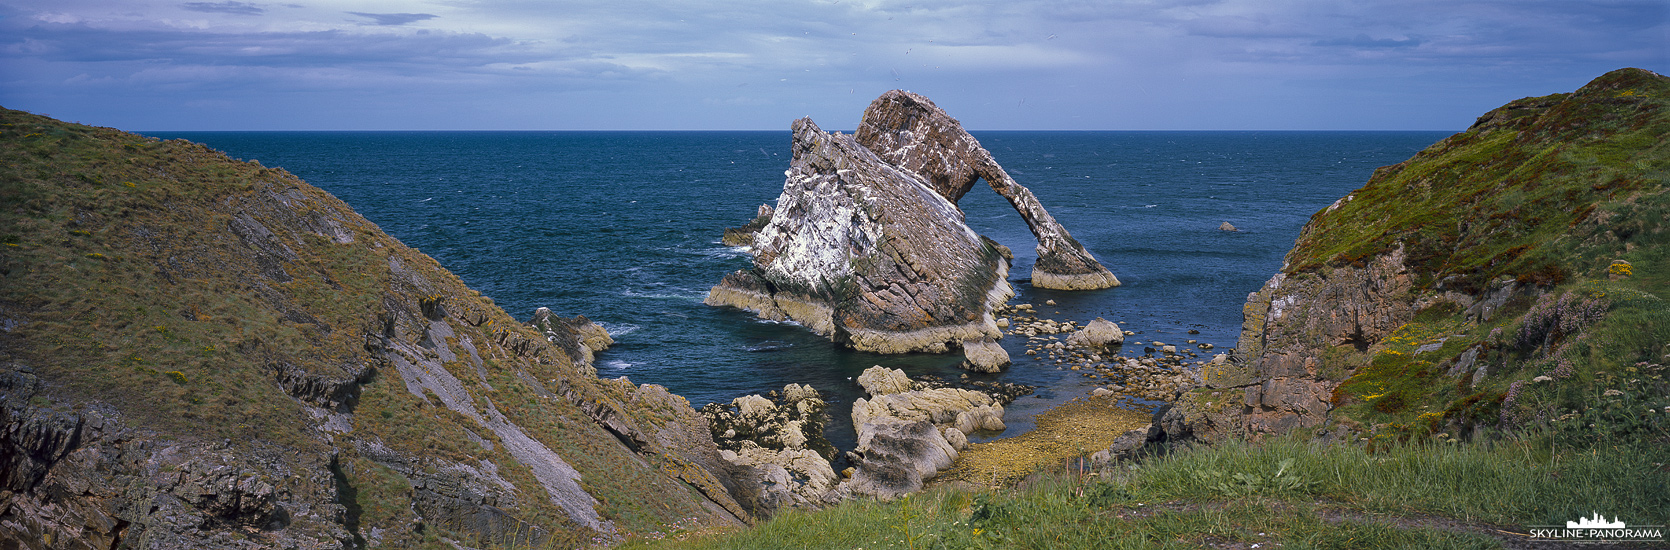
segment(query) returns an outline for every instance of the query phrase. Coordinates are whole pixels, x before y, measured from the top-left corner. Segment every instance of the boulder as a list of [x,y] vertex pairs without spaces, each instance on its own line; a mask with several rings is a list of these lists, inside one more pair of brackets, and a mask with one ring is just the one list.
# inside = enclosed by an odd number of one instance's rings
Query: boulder
[[1114,461],[1132,458],[1150,440],[1156,437],[1160,433],[1154,424],[1148,424],[1129,430],[1115,439],[1107,448],[1092,454],[1090,458],[1093,465],[1102,466]]
[[1099,317],[1089,323],[1082,329],[1069,336],[1066,342],[1068,345],[1098,349],[1102,349],[1112,345],[1123,345],[1125,333],[1114,323]]
[[1227,221],[1225,221],[1219,226],[1219,230],[1229,232],[1235,232],[1239,230]]
[[965,360],[961,365],[963,369],[976,372],[993,373],[998,372],[1005,366],[1011,364],[1011,360],[1007,352],[997,342],[990,340],[963,341]]
[[947,427],[942,430],[943,435],[952,448],[960,452],[969,444],[966,435],[960,429]]
[[927,421],[903,421],[891,419],[887,421],[869,424],[859,432],[858,446],[851,455],[856,468],[848,488],[852,493],[889,499],[919,491],[924,480],[934,477],[938,471],[950,467],[958,453],[947,440],[939,428]]
[[957,448],[967,443],[966,435],[977,430],[1004,430],[1002,405],[988,394],[959,388],[934,388],[876,395],[869,399],[856,399],[851,416],[858,435],[858,447],[850,455],[857,470],[849,486],[851,493],[891,498],[919,490],[923,480],[933,477],[938,470],[948,467],[957,455]]
[[954,203],[967,193],[977,180],[985,180],[992,189],[1008,200],[1028,225],[1038,242],[1036,248],[1038,256],[1031,282],[1035,287],[1068,290],[1098,289],[1119,286],[1119,281],[1070,235],[1043,207],[1032,192],[1011,178],[984,148],[957,121],[927,98],[907,91],[893,90],[883,94],[869,105],[855,133],[858,142],[891,164],[924,180],[936,192]]
[[946,352],[966,341],[1002,337],[991,311],[1014,295],[1006,279],[1009,262],[995,245],[967,228],[961,210],[917,176],[893,166],[846,135],[826,133],[808,118],[793,123],[793,158],[778,205],[753,239],[754,267],[727,275],[709,294],[704,303],[748,309],[767,319],[796,321],[812,331],[853,348],[880,353]]
[[911,382],[901,369],[890,369],[877,365],[865,370],[858,378],[859,383],[867,393],[873,396],[906,392],[911,390]]

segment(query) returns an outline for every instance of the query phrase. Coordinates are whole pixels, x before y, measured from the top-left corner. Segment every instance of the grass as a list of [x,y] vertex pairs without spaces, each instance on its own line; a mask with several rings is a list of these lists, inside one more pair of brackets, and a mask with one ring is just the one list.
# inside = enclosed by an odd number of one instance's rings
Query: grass
[[[671,425],[684,419],[670,402],[635,398],[638,386],[584,374],[569,357],[429,258],[389,237],[338,200],[283,171],[233,159],[196,143],[159,140],[0,108],[0,318],[0,366],[26,365],[47,383],[33,405],[67,409],[102,403],[115,406],[126,424],[174,441],[226,440],[235,445],[275,444],[290,451],[292,471],[328,470],[362,540],[379,528],[386,546],[448,548],[443,538],[475,545],[549,537],[551,544],[586,543],[596,534],[575,525],[490,430],[428,395],[414,395],[378,349],[382,337],[416,344],[432,321],[448,324],[454,336],[441,343],[460,359],[440,365],[463,384],[478,412],[494,408],[576,468],[599,513],[623,533],[646,532],[693,517],[712,523],[725,515],[705,508],[695,485],[725,498],[716,481],[685,457],[700,450],[661,440],[706,430]],[[448,494],[420,495],[437,487],[495,507],[502,526],[475,533],[469,519],[448,515]],[[590,410],[649,440],[635,453],[598,425]],[[351,432],[325,435],[312,407],[351,414]],[[514,486],[455,487],[459,468],[477,469]],[[352,385],[349,395],[318,396],[316,388]]]
[[1496,548],[1495,530],[1524,533],[1524,526],[1557,524],[1601,509],[1636,524],[1663,524],[1670,519],[1670,489],[1663,466],[1670,456],[1662,447],[1556,452],[1535,436],[1497,442],[1398,445],[1373,454],[1360,445],[1329,444],[1287,436],[1256,445],[1238,442],[1172,454],[1087,475],[1056,472],[1037,476],[1018,488],[989,490],[947,485],[895,502],[859,501],[820,511],[786,513],[749,531],[716,532],[683,531],[629,541],[629,548],[1189,548],[1214,545],[1279,544],[1287,548]]

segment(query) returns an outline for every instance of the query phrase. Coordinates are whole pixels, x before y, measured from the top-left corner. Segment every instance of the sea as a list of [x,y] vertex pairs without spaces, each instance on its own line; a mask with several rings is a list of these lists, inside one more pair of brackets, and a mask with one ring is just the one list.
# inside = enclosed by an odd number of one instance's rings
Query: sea
[[[784,131],[439,131],[435,132],[151,132],[150,136],[198,141],[236,158],[283,168],[339,197],[389,234],[431,256],[520,320],[541,306],[565,316],[583,315],[607,328],[617,343],[596,357],[599,376],[663,385],[698,407],[795,383],[813,385],[831,405],[830,439],[843,450],[854,446],[849,404],[864,395],[855,378],[876,364],[916,375],[959,376],[960,355],[882,355],[846,350],[793,324],[762,321],[743,311],[705,306],[702,298],[726,273],[751,265],[747,252],[720,244],[723,228],[740,226],[778,198],[790,160],[791,133]],[[1013,249],[1014,303],[1034,303],[1045,318],[1085,322],[1101,316],[1136,334],[1133,340],[1181,343],[1192,338],[1223,351],[1236,345],[1246,298],[1282,267],[1284,256],[1311,215],[1364,184],[1376,168],[1405,160],[1450,132],[1335,132],[971,131],[1017,181],[1031,189],[1058,221],[1124,283],[1106,290],[1068,292],[1036,289],[1029,284],[1035,240],[1009,203],[980,182],[959,203],[971,228]],[[1023,337],[1000,341],[1016,361],[1002,373],[972,377],[1037,386],[1006,409],[1007,432],[973,440],[1021,434],[1033,427],[1033,415],[1093,390],[1082,374],[1024,355]]]

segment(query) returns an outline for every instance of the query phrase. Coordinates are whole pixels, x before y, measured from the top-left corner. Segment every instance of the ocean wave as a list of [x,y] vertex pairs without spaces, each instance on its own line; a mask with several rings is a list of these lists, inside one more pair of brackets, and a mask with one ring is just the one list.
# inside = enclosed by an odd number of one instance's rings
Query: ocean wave
[[635,364],[620,360],[610,360],[604,362],[602,366],[609,369],[619,370],[629,368]]
[[663,299],[703,302],[708,292],[685,289],[674,288],[669,292],[643,292],[632,290],[625,290],[621,292],[621,296],[636,298]]
[[746,257],[750,255],[752,250],[752,246],[739,246],[735,247],[725,246],[698,250],[692,252],[700,255],[712,258],[723,258],[727,259],[731,258]]
[[617,338],[638,330],[640,326],[632,324],[620,323],[616,323],[598,322],[597,324],[603,327],[612,338]]
[[766,341],[755,345],[744,346],[744,350],[751,352],[767,352],[780,351],[794,346],[793,343],[778,341]]

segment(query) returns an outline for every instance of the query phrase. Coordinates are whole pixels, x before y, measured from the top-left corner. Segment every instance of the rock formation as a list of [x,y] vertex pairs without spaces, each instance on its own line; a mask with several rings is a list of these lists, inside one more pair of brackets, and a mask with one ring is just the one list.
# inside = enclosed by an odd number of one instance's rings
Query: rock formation
[[769,222],[754,237],[754,269],[732,273],[710,291],[705,303],[746,308],[765,318],[796,321],[811,330],[857,349],[882,353],[947,352],[968,341],[1000,338],[990,310],[1014,295],[1005,278],[1009,264],[998,248],[969,229],[956,206],[911,174],[896,169],[846,135],[825,133],[807,118],[794,122],[793,158],[783,192]]
[[991,309],[1014,295],[1006,281],[1009,250],[970,231],[955,203],[981,178],[1015,207],[1039,241],[1032,283],[1040,288],[1093,289],[1119,285],[1118,280],[1056,222],[1028,189],[1015,182],[959,123],[922,96],[893,90],[870,104],[855,136],[825,134],[807,118],[794,122],[793,161],[775,209],[762,205],[755,220],[742,228],[726,229],[725,244],[752,247],[754,268],[731,273],[710,291],[705,303],[743,308],[772,320],[791,320],[857,349],[882,353],[947,352],[974,341],[967,367],[982,372],[995,372],[1010,360],[993,341],[1002,335],[991,317]]
[[588,321],[537,313],[534,327],[519,322],[435,262],[379,230],[342,202],[284,171],[236,161],[200,145],[64,123],[16,111],[0,110],[0,165],[10,166],[6,195],[29,199],[0,213],[7,235],[0,263],[0,544],[8,548],[170,548],[495,546],[580,546],[693,518],[702,525],[732,526],[764,517],[737,467],[723,459],[702,417],[664,387],[597,378],[586,362],[608,343],[607,333]]
[[823,433],[827,420],[827,405],[816,390],[809,386],[788,383],[781,392],[770,392],[767,396],[749,395],[736,398],[728,405],[708,404],[699,411],[708,419],[710,428],[725,460],[744,469],[745,474],[738,478],[760,487],[761,495],[757,506],[769,514],[786,507],[815,507],[839,501],[843,496],[835,490],[838,479],[829,462],[837,452]]
[[887,162],[924,180],[939,194],[956,204],[981,178],[1015,208],[1036,238],[1038,259],[1031,274],[1034,287],[1067,290],[1087,290],[1119,286],[1119,281],[1070,235],[1044,208],[1030,190],[1016,182],[960,124],[926,97],[906,91],[894,90],[883,94],[869,105],[855,133],[857,141]]
[[1089,323],[1082,329],[1071,334],[1065,342],[1070,346],[1081,346],[1104,351],[1109,346],[1118,346],[1124,344],[1124,332],[1114,323],[1099,317]]
[[[1573,93],[1517,100],[1482,116],[1467,131],[1448,137],[1403,162],[1377,170],[1367,184],[1316,213],[1302,231],[1281,272],[1247,298],[1240,342],[1231,360],[1206,365],[1204,387],[1185,394],[1160,422],[1169,436],[1191,435],[1209,440],[1287,432],[1297,428],[1374,441],[1470,433],[1480,427],[1512,428],[1537,414],[1513,398],[1528,381],[1543,380],[1549,387],[1585,378],[1579,372],[1655,368],[1664,351],[1651,345],[1620,354],[1635,364],[1580,353],[1587,332],[1623,310],[1635,320],[1663,314],[1665,287],[1611,266],[1661,253],[1662,229],[1667,183],[1648,168],[1666,162],[1661,146],[1670,122],[1670,78],[1634,68],[1605,74]],[[1600,393],[1598,389],[1548,390],[1539,397],[1544,406],[1580,411],[1588,406],[1560,396]],[[1631,321],[1630,333],[1656,330],[1647,321]],[[1627,302],[1619,296],[1657,296]]]
[[866,370],[860,378],[871,397],[854,400],[852,419],[858,435],[857,448],[850,454],[856,470],[846,489],[854,494],[891,498],[920,490],[923,481],[952,464],[960,447],[967,444],[965,436],[978,430],[1004,430],[1002,405],[985,393],[955,388],[943,388],[911,390],[903,371],[876,366]]

